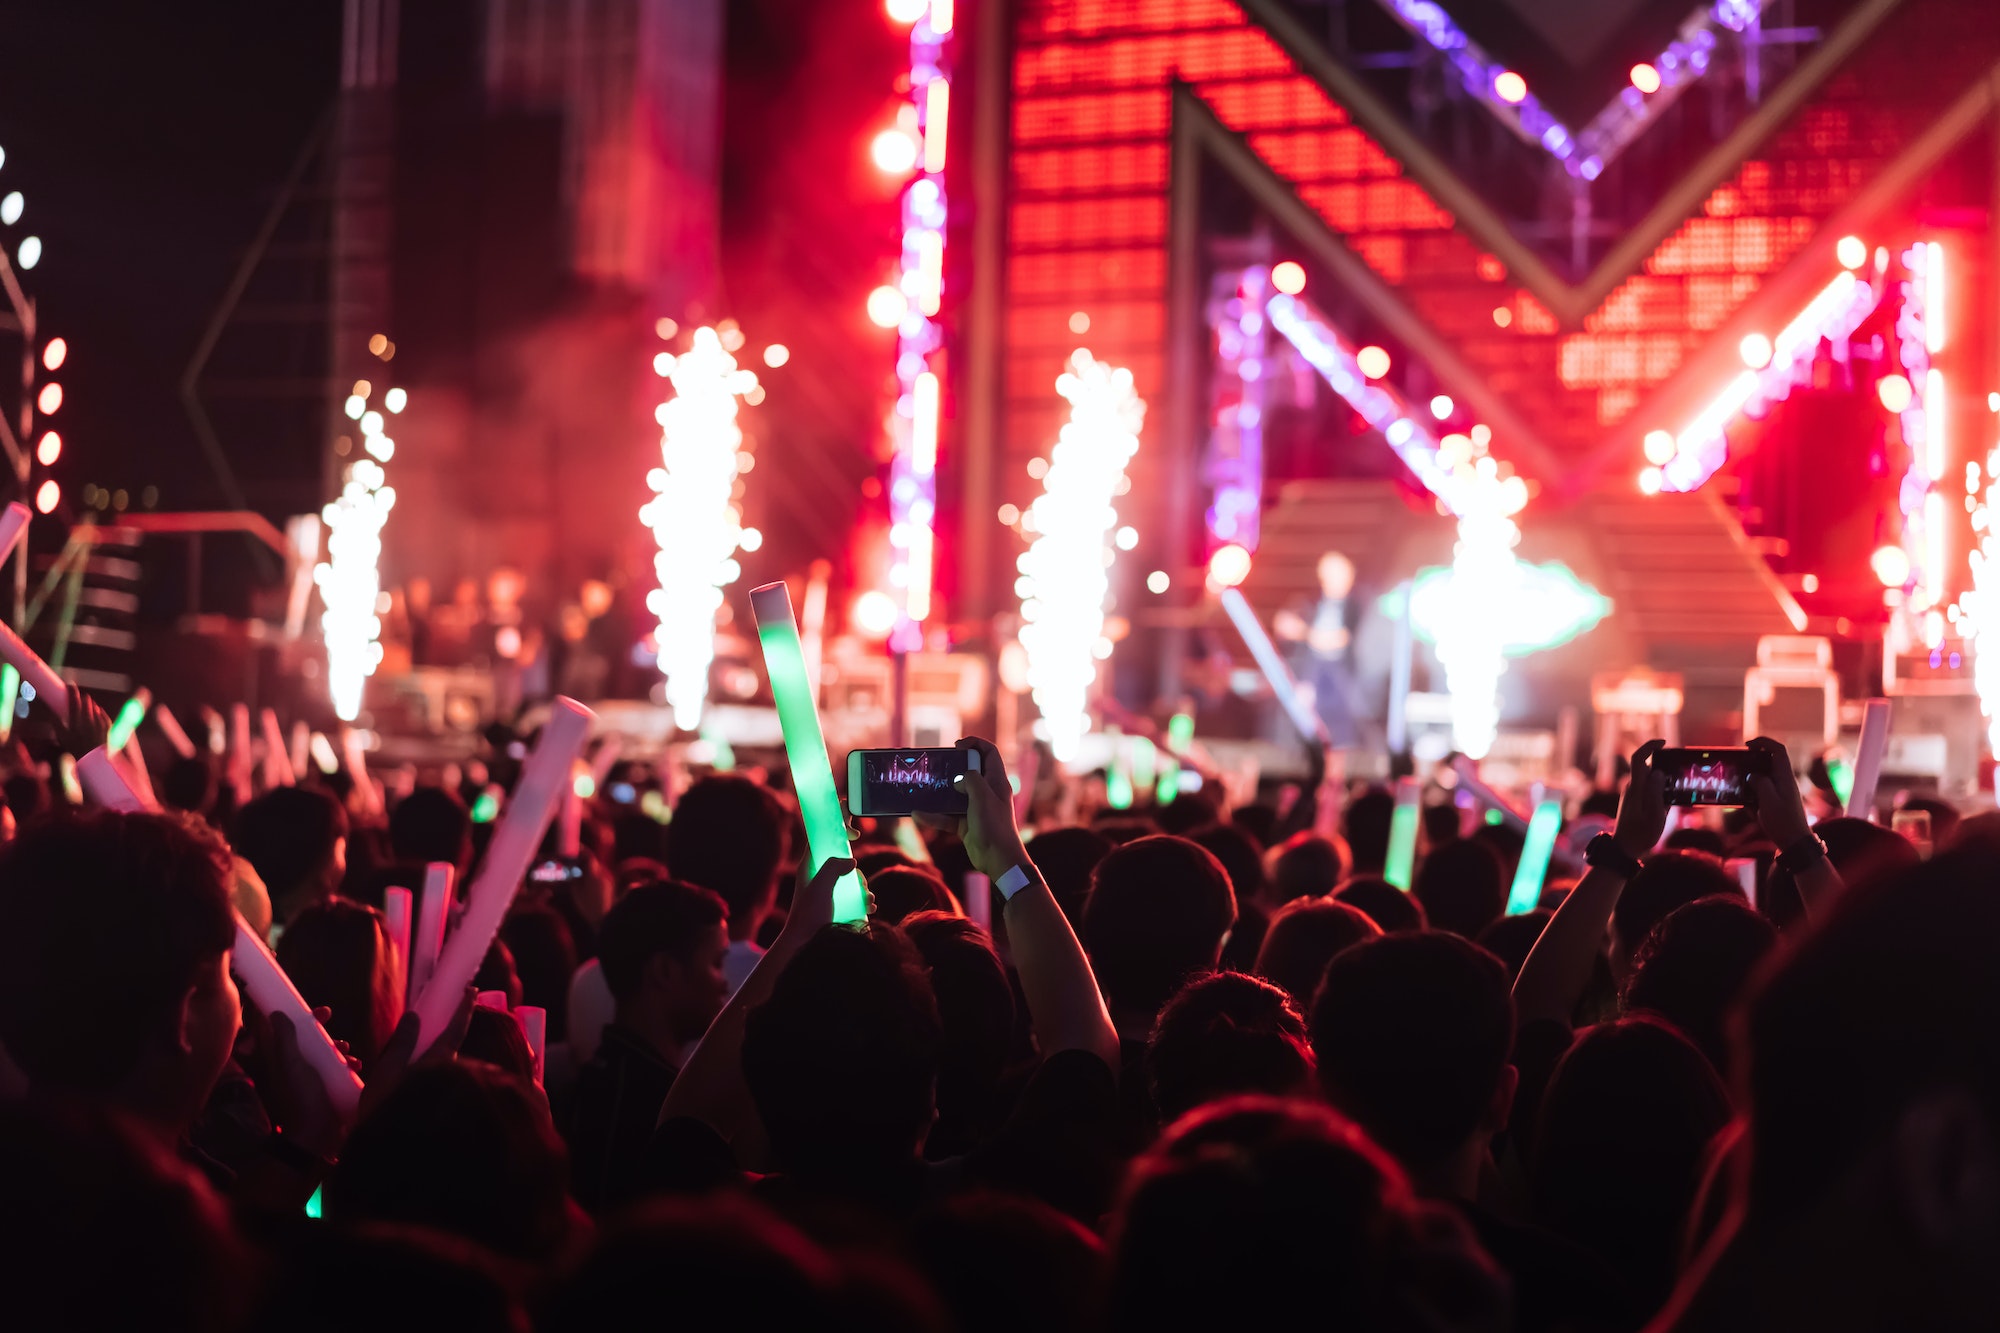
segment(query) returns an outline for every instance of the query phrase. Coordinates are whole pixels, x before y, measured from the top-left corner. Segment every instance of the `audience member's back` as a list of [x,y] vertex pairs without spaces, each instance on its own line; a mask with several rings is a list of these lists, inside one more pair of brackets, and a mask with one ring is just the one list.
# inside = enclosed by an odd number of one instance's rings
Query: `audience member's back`
[[1639,871],[1632,876],[1619,897],[1612,916],[1613,963],[1621,976],[1629,969],[1631,960],[1654,927],[1680,906],[1714,895],[1743,899],[1743,888],[1715,857],[1692,851],[1657,852],[1645,858]]
[[1456,934],[1468,940],[1476,940],[1484,929],[1503,914],[1507,892],[1500,859],[1484,842],[1465,838],[1432,849],[1423,859],[1412,886],[1412,895],[1423,905],[1430,928]]
[[996,1128],[1005,1112],[1000,1090],[1016,1018],[1015,998],[1007,973],[987,933],[970,919],[928,910],[904,919],[902,928],[927,966],[942,1025],[944,1045],[937,1092],[938,1119],[927,1140],[926,1154],[932,1157],[949,1157],[967,1152]]
[[719,893],[729,909],[732,986],[739,984],[754,961],[756,932],[776,902],[776,875],[786,847],[786,811],[772,792],[747,778],[718,774],[697,781],[680,797],[666,834],[665,863],[674,879]]
[[1350,853],[1352,869],[1356,875],[1379,875],[1385,867],[1390,826],[1395,806],[1394,796],[1382,787],[1372,787],[1347,802],[1341,813],[1341,833]]
[[1080,931],[1092,876],[1097,866],[1112,849],[1111,841],[1092,829],[1078,826],[1050,829],[1040,834],[1027,844],[1029,856],[1046,881],[1051,893],[1074,928]]
[[1366,939],[1379,937],[1383,932],[1367,914],[1354,906],[1329,899],[1314,898],[1289,901],[1272,919],[1255,962],[1255,972],[1286,991],[1301,1011],[1309,1008],[1327,964],[1339,952]]
[[1135,1164],[1112,1228],[1113,1261],[1108,1328],[1115,1333],[1152,1333],[1164,1329],[1274,1329],[1316,1327],[1397,1333],[1506,1328],[1504,1284],[1463,1229],[1414,1198],[1399,1168],[1351,1124],[1315,1103],[1245,1097],[1208,1106],[1175,1125],[1157,1146]]
[[1050,1333],[1088,1333],[1095,1329],[1105,1265],[1103,1246],[1095,1234],[1046,1204],[1018,1195],[976,1192],[953,1197],[922,1215],[912,1229],[911,1243],[919,1263],[953,1317],[958,1333],[1015,1333],[1030,1329]]
[[286,925],[304,907],[335,892],[345,872],[346,814],[337,800],[320,790],[302,787],[277,787],[258,796],[235,813],[231,842],[234,850],[253,865],[269,891],[276,922]]
[[1731,1117],[1726,1091],[1705,1057],[1672,1028],[1646,1018],[1629,1018],[1584,1032],[1558,1066],[1541,1105],[1530,1173],[1537,1221],[1599,1256],[1619,1274],[1643,1310],[1656,1310],[1671,1290],[1708,1143]]
[[390,1224],[339,1226],[300,1221],[277,1244],[284,1251],[277,1276],[267,1285],[250,1328],[253,1333],[433,1333],[527,1333],[529,1319],[515,1291],[516,1283],[499,1259],[469,1240],[425,1228]]

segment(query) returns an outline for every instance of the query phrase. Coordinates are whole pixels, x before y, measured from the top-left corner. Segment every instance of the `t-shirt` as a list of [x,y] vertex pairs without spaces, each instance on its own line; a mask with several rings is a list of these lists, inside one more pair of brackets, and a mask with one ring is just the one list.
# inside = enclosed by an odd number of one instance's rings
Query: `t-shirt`
[[729,995],[733,997],[767,950],[750,940],[730,940],[724,957],[723,970]]
[[562,1129],[570,1151],[572,1192],[587,1209],[597,1213],[631,1201],[644,1193],[646,1164],[660,1108],[679,1071],[635,1033],[615,1022],[605,1028],[596,1054],[579,1072]]

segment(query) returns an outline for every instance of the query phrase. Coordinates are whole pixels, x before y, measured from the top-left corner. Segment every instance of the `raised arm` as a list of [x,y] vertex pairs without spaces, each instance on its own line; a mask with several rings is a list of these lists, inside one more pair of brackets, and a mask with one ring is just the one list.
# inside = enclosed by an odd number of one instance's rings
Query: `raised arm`
[[1011,789],[1000,752],[990,741],[969,738],[958,741],[958,747],[979,754],[981,772],[962,776],[954,784],[968,796],[968,815],[950,823],[961,837],[974,868],[988,877],[998,891],[1007,893],[1010,878],[1019,885],[1007,896],[1004,911],[1011,953],[1043,1055],[1076,1048],[1098,1055],[1115,1074],[1119,1070],[1118,1040],[1084,950],[1025,849],[1014,819]]
[[1656,845],[1664,830],[1666,813],[1662,777],[1652,768],[1652,759],[1665,743],[1656,739],[1644,743],[1631,757],[1631,775],[1617,814],[1611,856],[1597,856],[1583,878],[1562,902],[1536,942],[1517,976],[1513,991],[1518,1020],[1523,1025],[1542,1018],[1568,1023],[1587,985],[1608,924],[1627,881],[1629,869]]
[[1766,837],[1778,850],[1780,863],[1793,873],[1807,919],[1822,916],[1841,891],[1844,884],[1825,852],[1825,847],[1810,826],[1789,754],[1783,744],[1766,736],[1749,740],[1748,748],[1768,756],[1768,772],[1751,776],[1751,784],[1757,796],[1757,819]]

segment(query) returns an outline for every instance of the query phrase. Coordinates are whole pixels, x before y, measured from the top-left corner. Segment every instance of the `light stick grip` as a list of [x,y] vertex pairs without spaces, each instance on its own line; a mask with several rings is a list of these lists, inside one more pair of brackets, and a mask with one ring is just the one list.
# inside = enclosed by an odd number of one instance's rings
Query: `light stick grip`
[[571,781],[572,766],[587,739],[594,714],[572,699],[557,697],[537,744],[525,763],[514,795],[496,826],[483,862],[466,895],[466,909],[458,927],[446,942],[432,978],[415,1005],[421,1022],[417,1050],[426,1050],[448,1026],[465,988],[476,974]]
[[1853,780],[1846,808],[1848,814],[1874,823],[1874,803],[1891,720],[1891,700],[1884,698],[1874,698],[1866,702]]
[[[807,835],[813,871],[832,859],[851,859],[852,854],[843,813],[828,757],[796,622],[786,586],[779,581],[751,590],[750,601],[783,733],[794,788]],[[858,871],[849,871],[835,886],[833,917],[836,922],[858,923],[866,920],[866,893]]]
[[410,953],[414,895],[408,888],[394,886],[384,889],[384,910],[385,929],[394,950],[394,968],[404,984],[405,1008],[410,991],[409,982]]
[[1560,801],[1546,800],[1539,803],[1531,817],[1506,908],[1507,916],[1519,915],[1531,911],[1538,905],[1561,823],[1562,807]]
[[1419,819],[1420,784],[1413,778],[1402,778],[1397,781],[1383,876],[1389,883],[1406,892],[1410,890],[1413,880],[1413,869]]
[[33,687],[36,695],[64,722],[68,721],[68,700],[65,682],[9,627],[0,622],[0,659],[15,667],[24,683]]
[[152,715],[156,724],[179,756],[184,759],[194,758],[197,752],[196,747],[166,704],[162,702],[155,704]]
[[230,964],[243,988],[257,1008],[268,1016],[283,1012],[292,1022],[300,1053],[319,1076],[337,1113],[345,1120],[353,1119],[363,1086],[273,955],[238,913],[236,919],[236,940]]
[[427,988],[443,946],[451,908],[455,876],[455,867],[446,861],[427,864],[409,958],[409,981],[406,991],[405,1010],[412,1009]]

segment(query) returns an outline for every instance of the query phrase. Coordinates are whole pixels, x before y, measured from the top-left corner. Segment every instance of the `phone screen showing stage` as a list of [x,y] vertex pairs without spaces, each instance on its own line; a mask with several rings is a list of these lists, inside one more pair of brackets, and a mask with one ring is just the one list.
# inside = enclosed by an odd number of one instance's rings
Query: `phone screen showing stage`
[[953,748],[864,750],[861,754],[861,773],[866,814],[892,815],[920,813],[963,815],[967,808],[966,798],[952,787],[954,777],[966,772],[969,751]]
[[1664,780],[1666,802],[1671,805],[1747,806],[1755,803],[1750,777],[1759,761],[1747,748],[1662,750],[1652,761]]

